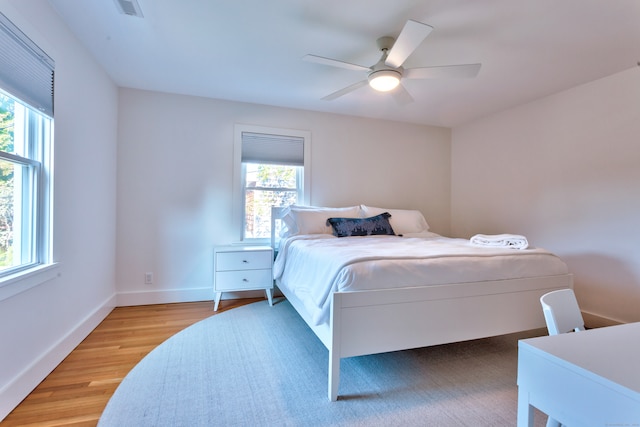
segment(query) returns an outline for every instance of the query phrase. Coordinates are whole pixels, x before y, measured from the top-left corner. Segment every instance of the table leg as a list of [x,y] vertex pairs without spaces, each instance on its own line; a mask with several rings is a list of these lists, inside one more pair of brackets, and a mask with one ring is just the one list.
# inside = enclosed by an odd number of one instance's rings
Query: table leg
[[517,423],[517,427],[533,427],[534,416],[534,412],[529,402],[529,393],[521,388],[518,391],[518,402]]

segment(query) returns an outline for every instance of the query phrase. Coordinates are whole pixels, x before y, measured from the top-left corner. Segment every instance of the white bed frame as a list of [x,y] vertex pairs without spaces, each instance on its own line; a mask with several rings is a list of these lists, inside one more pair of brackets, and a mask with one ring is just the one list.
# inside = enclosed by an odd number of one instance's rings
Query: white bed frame
[[[447,284],[443,285],[365,291],[337,292],[333,293],[329,324],[314,325],[301,300],[282,286],[281,291],[329,351],[328,396],[331,401],[337,400],[340,376],[340,362],[342,358],[416,348],[501,335],[545,327],[545,322],[539,299],[545,293],[553,290],[573,287],[572,274],[531,278]],[[276,220],[281,217],[282,208],[272,208],[272,231]],[[275,239],[272,235],[272,245],[275,246]]]

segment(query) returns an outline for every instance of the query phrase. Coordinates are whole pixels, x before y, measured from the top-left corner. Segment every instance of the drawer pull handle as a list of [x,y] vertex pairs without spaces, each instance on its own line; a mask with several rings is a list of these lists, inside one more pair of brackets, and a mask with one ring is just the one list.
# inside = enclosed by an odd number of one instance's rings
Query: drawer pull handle
[[241,261],[246,264],[247,263],[249,262],[246,260]]
[[248,282],[248,279],[244,278],[243,277],[243,282]]

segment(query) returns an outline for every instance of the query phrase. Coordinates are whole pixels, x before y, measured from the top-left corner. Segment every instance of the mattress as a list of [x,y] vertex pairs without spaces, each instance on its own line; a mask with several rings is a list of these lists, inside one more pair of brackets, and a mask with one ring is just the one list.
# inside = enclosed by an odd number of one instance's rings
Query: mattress
[[356,291],[477,282],[480,287],[482,281],[537,277],[567,274],[569,269],[560,258],[547,250],[532,247],[522,250],[509,248],[479,247],[471,244],[469,240],[444,237],[429,231],[415,236],[364,236],[339,238],[327,234],[297,235],[281,240],[277,258],[274,264],[274,277],[278,286],[286,292],[295,294],[303,303],[314,325],[328,322],[332,292]]

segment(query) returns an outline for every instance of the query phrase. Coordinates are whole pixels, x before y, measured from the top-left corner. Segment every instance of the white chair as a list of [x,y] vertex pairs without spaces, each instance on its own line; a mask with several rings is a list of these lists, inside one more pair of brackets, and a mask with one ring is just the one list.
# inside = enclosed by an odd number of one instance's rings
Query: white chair
[[555,335],[572,331],[585,331],[584,322],[575,295],[572,289],[563,289],[550,292],[542,296],[540,300],[548,329],[549,335]]
[[[572,289],[564,289],[553,291],[543,295],[540,299],[549,335],[555,335],[570,332],[576,332],[585,330],[583,318],[574,293]],[[546,426],[549,427],[559,427],[562,425],[553,418],[549,417]]]

